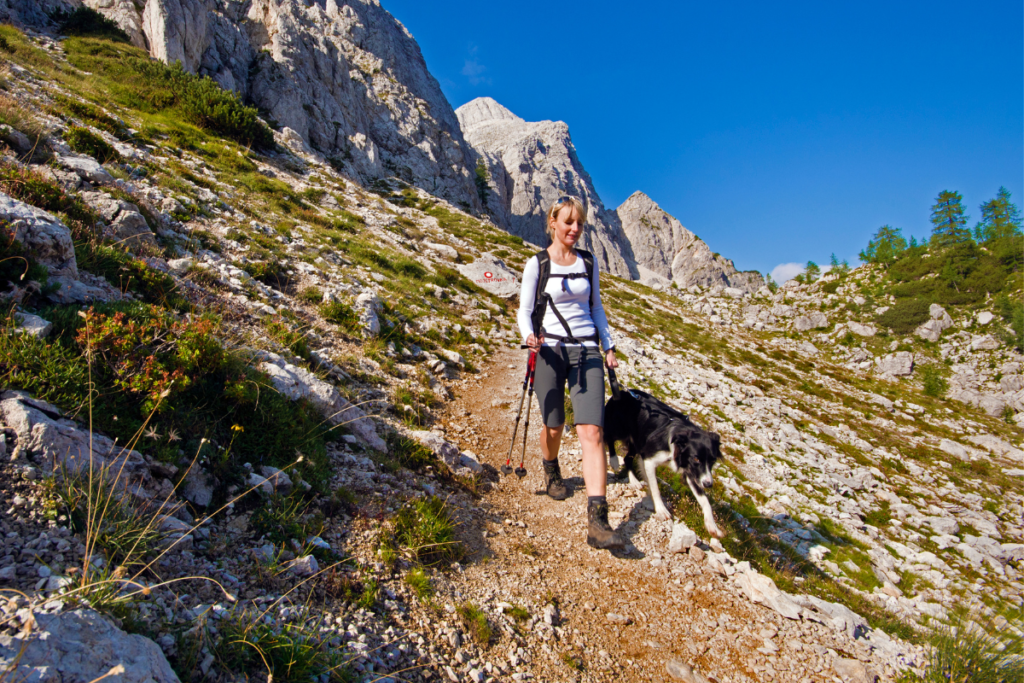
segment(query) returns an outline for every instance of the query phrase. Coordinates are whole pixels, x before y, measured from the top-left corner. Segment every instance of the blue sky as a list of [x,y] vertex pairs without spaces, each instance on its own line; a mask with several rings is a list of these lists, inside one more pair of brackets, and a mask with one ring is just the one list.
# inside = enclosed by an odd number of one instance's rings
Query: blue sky
[[961,191],[973,223],[981,216],[977,206],[1006,185],[1018,206],[1024,206],[1024,13],[1021,2],[698,3],[682,2],[544,2],[488,3],[463,1],[381,0],[387,9],[410,29],[453,108],[479,96],[491,96],[526,120],[566,120],[577,150],[605,205],[612,209],[639,188],[740,268],[766,272],[783,263],[828,262],[831,252],[856,264],[856,255],[879,226],[888,223],[920,237],[930,233],[929,208],[941,189]]

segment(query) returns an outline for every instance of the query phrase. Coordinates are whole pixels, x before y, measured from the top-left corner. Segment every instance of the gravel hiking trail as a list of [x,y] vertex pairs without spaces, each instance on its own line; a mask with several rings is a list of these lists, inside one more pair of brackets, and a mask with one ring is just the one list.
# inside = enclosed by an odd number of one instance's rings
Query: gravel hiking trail
[[[510,606],[526,608],[515,628],[527,647],[496,653],[518,663],[514,680],[569,681],[645,681],[702,680],[680,675],[679,664],[688,664],[712,681],[838,681],[831,662],[834,657],[869,659],[850,642],[841,645],[829,627],[807,621],[788,621],[765,607],[749,603],[734,583],[706,568],[701,550],[672,554],[667,551],[673,522],[654,520],[649,496],[625,484],[609,480],[608,495],[612,527],[623,529],[631,544],[618,553],[592,549],[586,543],[586,495],[581,474],[580,451],[574,432],[564,437],[560,454],[562,472],[572,492],[568,500],[556,501],[543,494],[543,475],[537,438],[541,419],[535,398],[532,404],[524,479],[497,474],[506,456],[525,371],[526,351],[501,347],[480,372],[465,379],[441,420],[448,439],[478,455],[492,486],[482,495],[479,528],[461,530],[469,555],[461,573],[452,576],[452,599],[477,603],[511,612]],[[512,462],[516,467],[521,449],[525,409]],[[704,548],[709,536],[702,527],[696,531]],[[509,641],[505,639],[491,648],[507,648]]]

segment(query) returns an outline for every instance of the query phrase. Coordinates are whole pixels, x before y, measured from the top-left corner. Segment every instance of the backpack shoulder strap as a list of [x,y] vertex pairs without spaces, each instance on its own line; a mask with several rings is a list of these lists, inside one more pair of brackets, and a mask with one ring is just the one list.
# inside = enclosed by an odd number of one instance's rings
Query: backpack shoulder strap
[[532,316],[534,331],[535,335],[539,333],[543,320],[543,314],[544,306],[542,306],[541,296],[545,289],[550,275],[551,265],[550,256],[546,249],[542,249],[535,256],[538,261],[538,275],[537,286],[535,292],[535,299],[534,310]]
[[[592,284],[595,265],[594,255],[589,251],[581,249],[577,249],[577,254],[583,258],[585,265],[588,282]],[[594,292],[593,287],[591,287],[590,298],[589,303],[591,309],[594,305]]]

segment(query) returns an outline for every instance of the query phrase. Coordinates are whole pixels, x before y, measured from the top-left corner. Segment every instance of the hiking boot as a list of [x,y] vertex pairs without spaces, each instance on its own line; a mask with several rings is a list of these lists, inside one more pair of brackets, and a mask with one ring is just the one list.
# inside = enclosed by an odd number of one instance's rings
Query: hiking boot
[[556,500],[565,500],[568,496],[568,490],[561,476],[559,464],[557,459],[550,461],[544,460],[543,462],[545,477],[546,491],[549,496]]
[[602,549],[622,549],[626,543],[624,538],[610,527],[608,520],[608,507],[606,502],[590,502],[588,506],[588,531],[587,544],[595,548]]

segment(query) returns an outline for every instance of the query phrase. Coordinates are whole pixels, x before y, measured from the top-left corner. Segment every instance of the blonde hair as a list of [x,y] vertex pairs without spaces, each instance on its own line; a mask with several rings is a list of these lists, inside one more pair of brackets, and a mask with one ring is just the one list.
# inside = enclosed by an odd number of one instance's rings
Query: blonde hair
[[545,226],[549,239],[554,239],[554,235],[552,226],[552,222],[558,215],[561,210],[566,207],[571,207],[578,218],[581,225],[585,225],[587,218],[587,209],[584,203],[579,199],[575,197],[567,195],[562,195],[550,207],[547,212],[547,221]]

